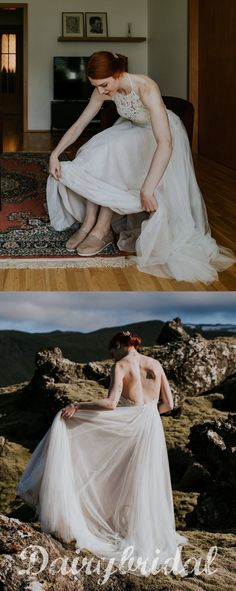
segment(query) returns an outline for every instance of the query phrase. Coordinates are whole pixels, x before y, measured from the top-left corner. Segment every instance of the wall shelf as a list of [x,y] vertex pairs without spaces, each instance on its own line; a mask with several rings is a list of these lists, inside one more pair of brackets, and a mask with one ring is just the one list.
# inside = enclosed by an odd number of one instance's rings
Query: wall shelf
[[120,42],[127,43],[138,43],[146,41],[147,37],[96,37],[98,38],[90,37],[80,37],[82,38],[74,37],[65,37],[61,36],[56,39],[60,42],[90,42],[88,43],[95,42],[93,43],[102,42],[116,42],[116,43]]

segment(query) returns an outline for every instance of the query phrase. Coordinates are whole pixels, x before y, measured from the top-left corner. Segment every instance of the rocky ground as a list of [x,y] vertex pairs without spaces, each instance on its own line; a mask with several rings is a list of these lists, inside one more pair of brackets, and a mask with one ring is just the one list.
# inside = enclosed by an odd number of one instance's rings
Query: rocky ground
[[[200,570],[204,571],[207,553],[212,546],[217,546],[217,553],[211,569],[216,569],[215,574],[200,573],[183,578],[162,574],[142,578],[132,575],[115,574],[101,587],[107,590],[194,591],[218,591],[235,589],[236,571],[235,562],[236,532],[235,522],[236,476],[235,466],[236,440],[235,400],[236,381],[235,377],[236,339],[232,337],[207,341],[200,335],[190,336],[185,333],[180,322],[178,318],[165,326],[154,348],[145,348],[145,353],[159,358],[163,364],[175,394],[175,408],[172,415],[163,417],[171,471],[177,530],[183,530],[189,541],[182,554],[184,560],[192,558],[188,566],[193,568],[193,557],[202,559]],[[27,574],[19,575],[19,569],[24,570],[26,563],[20,557],[21,551],[30,544],[45,546],[51,561],[65,555],[70,562],[75,556],[73,544],[67,545],[51,536],[42,533],[32,511],[15,494],[15,488],[31,452],[50,424],[55,413],[71,400],[90,400],[95,397],[107,395],[111,362],[75,363],[63,358],[60,349],[39,351],[36,358],[36,370],[31,382],[0,389],[0,455],[1,501],[0,536],[1,563],[0,587],[3,591],[52,589],[85,591],[100,588],[98,574],[87,575],[82,568],[79,579],[71,575],[53,574],[48,567],[34,580]],[[88,559],[93,557],[85,552],[78,560],[81,567],[83,557]]]
[[[198,568],[198,574],[193,574],[183,579],[179,576],[170,575],[162,573],[145,577],[138,577],[132,574],[125,575],[115,572],[106,582],[106,564],[101,562],[101,569],[99,575],[94,572],[98,567],[98,563],[90,553],[84,552],[80,555],[76,555],[73,548],[73,544],[64,544],[50,536],[39,532],[37,524],[33,526],[5,516],[0,516],[0,545],[1,551],[0,562],[1,568],[0,581],[1,589],[9,591],[43,590],[78,591],[93,591],[99,589],[110,591],[221,591],[234,591],[236,571],[235,562],[235,538],[232,534],[203,532],[198,530],[188,531],[189,544],[183,549],[182,557],[189,569],[193,567],[194,563],[193,557],[199,561]],[[207,562],[207,556],[212,546],[217,547],[217,553],[212,563]],[[35,553],[35,562],[29,560],[30,553],[29,546],[32,546]],[[72,573],[72,564],[74,559],[78,559],[76,564]],[[61,569],[64,560],[65,575]]]

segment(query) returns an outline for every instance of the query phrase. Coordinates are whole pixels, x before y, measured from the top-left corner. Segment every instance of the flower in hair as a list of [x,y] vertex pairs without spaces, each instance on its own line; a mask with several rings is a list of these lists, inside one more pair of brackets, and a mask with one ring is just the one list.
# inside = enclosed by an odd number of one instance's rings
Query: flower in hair
[[126,336],[131,336],[131,335],[130,331],[123,331],[123,335]]

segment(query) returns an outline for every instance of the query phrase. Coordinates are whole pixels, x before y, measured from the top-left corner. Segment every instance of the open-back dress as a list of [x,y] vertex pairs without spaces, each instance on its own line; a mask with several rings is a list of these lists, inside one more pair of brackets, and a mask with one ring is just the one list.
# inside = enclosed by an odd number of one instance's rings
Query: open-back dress
[[[57,534],[66,542],[74,540],[77,548],[91,550],[96,556],[113,560],[117,566],[125,556],[124,552],[134,559],[134,568],[137,567],[136,574],[149,574],[156,559],[156,568],[161,568],[169,559],[169,569],[175,563],[174,570],[184,576],[181,552],[181,546],[187,542],[186,537],[176,532],[168,458],[162,421],[157,406],[158,400],[154,399],[144,404],[138,404],[130,401],[122,395],[119,404],[115,410],[78,410],[71,419],[64,420],[61,416],[61,410],[56,416],[51,427],[34,451],[18,486],[17,490],[27,503],[36,508],[43,531]],[[138,566],[139,559],[144,563],[144,572]]]

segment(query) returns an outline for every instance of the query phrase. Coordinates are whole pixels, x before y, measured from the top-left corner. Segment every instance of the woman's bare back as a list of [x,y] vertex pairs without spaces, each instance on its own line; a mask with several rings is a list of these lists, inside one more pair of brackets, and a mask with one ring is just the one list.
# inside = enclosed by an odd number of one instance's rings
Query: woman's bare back
[[138,404],[145,404],[154,399],[158,401],[160,393],[161,384],[162,368],[159,362],[149,357],[140,354],[136,351],[132,351],[128,355],[117,362],[123,368],[123,388],[122,395],[129,400]]

